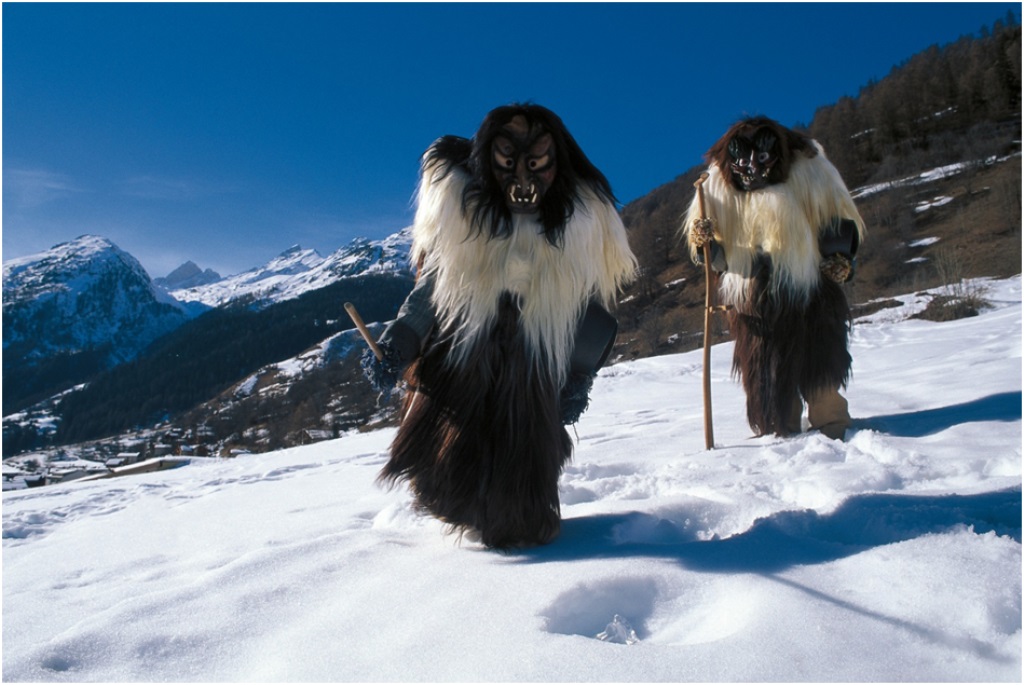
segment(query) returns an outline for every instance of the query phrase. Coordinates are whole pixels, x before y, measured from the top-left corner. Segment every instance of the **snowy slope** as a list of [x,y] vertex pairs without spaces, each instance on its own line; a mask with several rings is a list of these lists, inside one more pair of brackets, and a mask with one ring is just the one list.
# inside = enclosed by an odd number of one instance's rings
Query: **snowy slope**
[[749,438],[740,389],[729,376],[731,344],[715,346],[712,357],[716,450],[703,449],[700,351],[611,366],[596,381],[590,410],[578,424],[575,456],[561,480],[564,532],[552,546],[503,555],[446,535],[441,524],[413,513],[406,489],[382,490],[374,483],[394,431],[371,432],[275,453],[199,463],[175,471],[3,494],[3,678],[12,681],[1021,681],[1021,280],[990,283],[987,296],[995,306],[978,317],[945,323],[898,319],[907,311],[884,310],[853,329],[854,378],[847,394],[857,423],[844,444],[811,433],[791,439]]
[[265,265],[204,285],[170,291],[173,297],[182,302],[198,302],[213,308],[241,298],[254,298],[266,305],[294,298],[312,290],[322,288],[343,278],[383,272],[400,274],[409,273],[408,255],[411,244],[411,230],[407,228],[378,241],[370,241],[364,238],[354,240],[325,258],[314,250],[293,246]]

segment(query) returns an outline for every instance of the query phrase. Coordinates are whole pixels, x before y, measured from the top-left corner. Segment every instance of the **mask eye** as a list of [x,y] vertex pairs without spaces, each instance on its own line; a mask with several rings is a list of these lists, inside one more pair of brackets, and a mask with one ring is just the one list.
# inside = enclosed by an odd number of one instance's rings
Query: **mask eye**
[[495,147],[493,155],[493,159],[496,166],[501,169],[512,170],[515,165],[515,160],[511,157],[504,154]]
[[771,155],[767,152],[762,151],[758,154],[757,158],[760,163],[765,163],[770,159]]
[[516,149],[514,145],[503,136],[499,136],[492,144],[492,157],[494,166],[499,169],[504,170],[511,170],[515,168],[516,163],[515,159],[516,155]]
[[754,140],[754,145],[759,152],[763,154],[770,154],[776,144],[777,140],[775,136],[768,130],[759,131]]
[[532,158],[528,160],[528,167],[531,171],[535,171],[543,169],[549,165],[551,160],[550,155],[546,154],[538,158]]
[[734,159],[740,159],[744,157],[744,150],[745,146],[736,138],[733,138],[728,145],[728,154]]

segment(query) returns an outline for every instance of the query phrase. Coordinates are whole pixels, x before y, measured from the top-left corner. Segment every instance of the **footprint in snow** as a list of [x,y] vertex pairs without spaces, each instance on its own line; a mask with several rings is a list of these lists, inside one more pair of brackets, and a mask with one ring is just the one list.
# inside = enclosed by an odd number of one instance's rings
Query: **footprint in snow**
[[630,644],[645,638],[648,634],[647,624],[662,593],[655,578],[637,577],[582,584],[564,593],[542,614],[547,632],[566,635],[576,635],[611,642]]

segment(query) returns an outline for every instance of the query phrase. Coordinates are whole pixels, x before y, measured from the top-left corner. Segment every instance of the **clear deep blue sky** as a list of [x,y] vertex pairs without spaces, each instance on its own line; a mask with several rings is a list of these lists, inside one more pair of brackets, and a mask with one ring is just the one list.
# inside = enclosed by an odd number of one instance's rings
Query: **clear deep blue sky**
[[420,154],[438,135],[472,135],[488,109],[514,101],[532,101],[557,111],[593,162],[606,174],[622,204],[634,200],[691,168],[729,125],[746,114],[766,114],[789,126],[810,123],[816,109],[883,77],[918,51],[975,33],[1012,13],[1019,23],[1021,3],[765,3],[205,4],[13,4],[3,3],[3,260],[34,253],[88,232],[105,236],[140,259],[152,276],[163,276],[188,259],[228,276],[263,263],[295,243],[327,254],[358,236],[379,239],[410,224]]

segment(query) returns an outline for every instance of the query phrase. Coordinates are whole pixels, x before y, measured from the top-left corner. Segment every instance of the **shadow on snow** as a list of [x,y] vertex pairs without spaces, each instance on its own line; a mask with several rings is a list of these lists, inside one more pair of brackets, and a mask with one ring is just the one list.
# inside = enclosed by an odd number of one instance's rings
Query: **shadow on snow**
[[[749,530],[725,539],[695,540],[685,529],[687,516],[695,513],[683,509],[667,518],[635,512],[564,519],[561,536],[550,545],[509,555],[511,563],[534,563],[621,558],[664,558],[695,572],[750,573],[843,610],[953,650],[979,655],[995,662],[1014,663],[1016,656],[1001,654],[995,645],[967,635],[930,626],[870,608],[779,574],[790,567],[835,561],[871,548],[970,525],[977,534],[994,533],[1021,541],[1021,488],[972,495],[925,496],[870,494],[851,497],[835,511],[824,516],[812,511],[786,511],[755,521]],[[614,583],[580,586],[566,595],[546,615],[550,632],[594,637],[614,612],[627,612],[640,640],[649,635],[647,624],[659,589],[653,580],[621,578]]]
[[935,434],[959,424],[984,421],[1009,421],[1020,420],[1022,416],[1022,393],[1018,391],[1001,393],[956,405],[899,414],[887,415],[854,420],[852,429],[869,429],[899,437],[915,438]]
[[[930,533],[940,533],[957,526],[971,526],[977,534],[992,532],[1021,542],[1021,490],[1019,486],[1008,490],[972,495],[921,496],[898,494],[865,494],[851,497],[833,512],[823,515],[813,511],[785,511],[755,521],[747,531],[722,539],[700,540],[688,531],[690,519],[700,518],[691,508],[663,515],[634,512],[563,519],[561,536],[552,545],[514,552],[509,556],[524,563],[589,558],[660,557],[678,560],[682,565],[694,571],[772,573],[797,565],[824,563],[846,557],[876,546],[912,539]],[[968,402],[940,408],[855,420],[853,429],[870,429],[901,437],[920,437],[937,433],[956,425],[971,422],[1020,420],[1022,413],[1021,391],[994,394]]]
[[[578,517],[564,520],[561,536],[552,544],[509,555],[511,563],[536,563],[593,559],[664,558],[695,572],[750,573],[839,608],[954,650],[979,655],[996,662],[1013,663],[1017,657],[1001,654],[993,644],[969,636],[914,622],[854,602],[779,574],[790,567],[832,562],[878,546],[971,525],[976,534],[994,533],[1021,541],[1021,488],[1016,488],[974,495],[925,496],[869,494],[852,497],[831,514],[821,515],[813,511],[786,511],[756,521],[747,531],[724,539],[696,540],[685,529],[686,516],[695,512],[681,510],[667,518],[637,512]],[[624,601],[632,624],[641,640],[648,636],[647,622],[658,590],[653,580],[645,584],[620,578],[619,584],[577,587],[567,597],[579,600],[570,612],[563,601],[548,619],[548,631],[594,637],[611,615]]]
[[921,496],[885,494],[868,494],[851,497],[832,513],[823,515],[813,511],[786,511],[756,520],[747,531],[722,539],[698,540],[685,530],[684,521],[696,512],[684,511],[665,517],[637,512],[578,517],[563,520],[561,536],[548,546],[513,552],[509,559],[524,563],[605,558],[654,557],[676,560],[689,570],[704,572],[776,573],[793,566],[825,563],[851,556],[871,548],[970,525],[976,534],[994,533],[1021,541],[1022,500],[1020,487],[974,495]]
[[[726,538],[698,539],[689,523],[701,517],[694,505],[655,514],[640,512],[586,516],[563,519],[561,536],[549,545],[508,553],[509,563],[536,563],[604,559],[659,558],[679,563],[683,568],[696,572],[753,574],[844,610],[890,626],[936,644],[1004,663],[1013,663],[1016,657],[1003,655],[993,644],[881,612],[779,575],[789,568],[837,561],[876,547],[970,526],[977,535],[992,533],[1022,541],[1022,490],[1018,487],[973,495],[947,495],[867,494],[852,496],[830,514],[820,514],[812,510],[780,512],[755,521],[748,530]],[[641,640],[647,636],[646,622],[658,588],[624,581],[616,585],[578,588],[571,592],[587,598],[568,612],[563,601],[548,619],[548,631],[594,637],[610,616],[609,609],[618,607],[625,599],[633,625]],[[853,429],[870,429],[902,437],[923,437],[962,423],[985,421],[1012,421],[1021,419],[1021,392],[1007,392],[949,407],[856,420]],[[595,593],[611,596],[595,608]]]

